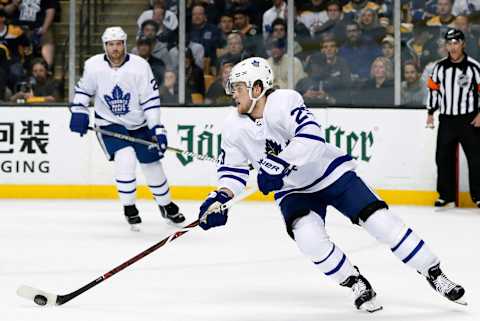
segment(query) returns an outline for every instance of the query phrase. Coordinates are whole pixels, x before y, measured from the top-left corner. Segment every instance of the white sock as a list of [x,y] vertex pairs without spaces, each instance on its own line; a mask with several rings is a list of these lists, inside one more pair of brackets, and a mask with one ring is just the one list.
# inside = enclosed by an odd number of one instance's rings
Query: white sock
[[360,225],[364,227],[369,233],[379,241],[389,246],[393,253],[404,263],[410,266],[427,277],[429,268],[439,263],[439,259],[430,249],[425,243],[411,228],[407,227],[401,219],[386,209],[382,209],[377,211],[368,218],[366,222],[360,221]]
[[114,158],[115,176],[116,184],[119,195],[120,200],[123,206],[130,205],[134,205],[136,197],[136,178],[135,174],[136,166],[136,157],[134,149],[131,147],[127,147],[117,151]]
[[140,164],[148,185],[152,193],[157,204],[161,206],[165,206],[171,202],[171,197],[168,183],[161,162],[157,161],[152,163],[144,164]]
[[316,266],[319,269],[326,275],[330,277],[340,284],[351,275],[358,275],[357,271],[340,248],[330,241],[329,237],[326,232],[323,220],[319,215],[312,211],[307,215],[302,217],[294,221],[293,226],[293,231],[297,245],[302,253],[310,258]]

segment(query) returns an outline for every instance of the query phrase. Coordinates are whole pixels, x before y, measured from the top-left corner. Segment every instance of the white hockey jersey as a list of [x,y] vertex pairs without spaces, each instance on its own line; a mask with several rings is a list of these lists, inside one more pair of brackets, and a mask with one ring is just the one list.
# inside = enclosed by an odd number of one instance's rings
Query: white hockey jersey
[[85,63],[83,76],[75,88],[75,95],[70,107],[72,112],[79,112],[88,113],[88,106],[92,97],[94,97],[95,123],[100,126],[112,124],[119,124],[130,130],[137,129],[146,125],[150,128],[160,125],[160,99],[158,87],[149,64],[143,58],[128,53],[124,62],[119,68],[112,68],[105,54],[98,54],[88,59]]
[[218,180],[218,188],[225,187],[231,190],[236,195],[244,189],[249,176],[248,163],[250,163],[258,170],[262,160],[270,152],[298,168],[284,178],[284,185],[281,190],[275,192],[275,199],[279,201],[286,195],[294,192],[303,193],[308,193],[322,190],[334,182],[346,172],[355,169],[356,163],[350,156],[335,146],[326,143],[323,137],[320,124],[316,121],[314,116],[305,106],[302,96],[294,90],[281,89],[275,91],[268,96],[262,119],[253,120],[248,116],[239,114],[235,109],[227,119],[222,134],[222,149],[217,168]]

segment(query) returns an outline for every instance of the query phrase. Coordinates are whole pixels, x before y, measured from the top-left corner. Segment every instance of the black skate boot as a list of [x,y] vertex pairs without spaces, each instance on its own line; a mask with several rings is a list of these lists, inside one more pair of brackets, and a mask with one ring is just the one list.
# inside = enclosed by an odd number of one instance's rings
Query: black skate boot
[[455,206],[455,202],[453,201],[448,201],[441,198],[438,198],[434,203],[434,207],[438,208],[442,208],[447,209],[456,207]]
[[458,304],[467,305],[467,303],[461,299],[465,293],[464,287],[453,282],[447,278],[440,268],[440,263],[428,269],[428,275],[426,278],[430,285],[439,293],[448,299]]
[[163,218],[169,219],[172,222],[177,224],[185,221],[185,218],[183,214],[179,212],[179,208],[178,207],[175,203],[171,202],[165,206],[159,206],[160,211]]
[[[349,277],[339,285],[351,288],[355,297],[354,304],[358,310],[363,310],[372,313],[383,309],[383,306],[377,304],[375,298],[376,294],[372,287],[368,281],[363,275],[359,274],[358,276],[353,275]],[[355,269],[359,272],[358,268],[356,266]]]
[[137,231],[139,230],[137,226],[135,226],[141,223],[142,223],[141,217],[139,216],[139,212],[135,205],[126,205],[128,206],[124,206],[124,214],[127,221],[131,226],[132,231]]

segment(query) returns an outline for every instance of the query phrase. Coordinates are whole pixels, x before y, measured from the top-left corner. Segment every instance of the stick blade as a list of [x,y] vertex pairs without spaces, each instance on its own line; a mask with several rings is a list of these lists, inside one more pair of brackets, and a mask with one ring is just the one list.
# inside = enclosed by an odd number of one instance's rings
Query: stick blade
[[57,295],[46,292],[26,285],[23,285],[18,288],[16,292],[18,296],[28,300],[36,303],[37,305],[44,306],[49,305],[47,306],[57,305]]

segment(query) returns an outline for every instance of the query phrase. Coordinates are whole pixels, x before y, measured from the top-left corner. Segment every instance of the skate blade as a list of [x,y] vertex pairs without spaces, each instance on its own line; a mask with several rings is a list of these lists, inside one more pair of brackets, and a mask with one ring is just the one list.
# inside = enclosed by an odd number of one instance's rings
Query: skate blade
[[383,306],[380,305],[376,303],[376,299],[374,298],[362,304],[359,308],[360,310],[372,313],[379,311],[383,309]]
[[133,232],[139,232],[141,231],[138,225],[139,224],[130,224],[130,230]]
[[188,225],[188,222],[186,220],[182,222],[178,223],[176,223],[167,218],[168,219],[165,219],[168,225],[172,226],[176,228],[183,228]]
[[447,206],[439,207],[435,207],[434,211],[437,212],[442,212],[450,210],[455,208],[455,204],[453,203],[449,204],[445,205]]
[[461,298],[455,301],[450,301],[460,305],[467,306],[468,304],[468,302]]

